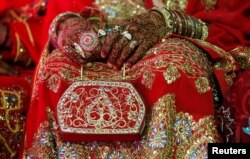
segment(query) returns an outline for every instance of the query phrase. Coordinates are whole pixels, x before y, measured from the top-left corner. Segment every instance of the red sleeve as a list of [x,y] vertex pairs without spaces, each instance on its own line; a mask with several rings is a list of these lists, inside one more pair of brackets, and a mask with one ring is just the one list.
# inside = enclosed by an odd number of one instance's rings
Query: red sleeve
[[189,0],[187,8],[187,14],[190,14],[196,17],[201,19],[206,22],[210,24],[209,31],[209,36],[207,41],[216,45],[222,48],[227,51],[231,50],[239,45],[250,45],[250,7],[250,0],[241,0],[240,2],[237,0],[218,0],[214,10],[205,11],[205,5],[199,0]]

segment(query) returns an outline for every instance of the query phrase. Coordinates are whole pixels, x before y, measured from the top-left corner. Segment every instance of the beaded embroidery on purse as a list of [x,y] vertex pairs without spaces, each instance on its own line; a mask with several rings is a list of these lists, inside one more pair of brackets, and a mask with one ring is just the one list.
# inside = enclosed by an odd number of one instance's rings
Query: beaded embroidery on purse
[[57,107],[57,117],[59,126],[63,140],[72,141],[111,141],[113,140],[124,141],[139,140],[145,124],[146,108],[142,99],[131,83],[123,81],[90,81],[78,80],[68,87],[59,100]]

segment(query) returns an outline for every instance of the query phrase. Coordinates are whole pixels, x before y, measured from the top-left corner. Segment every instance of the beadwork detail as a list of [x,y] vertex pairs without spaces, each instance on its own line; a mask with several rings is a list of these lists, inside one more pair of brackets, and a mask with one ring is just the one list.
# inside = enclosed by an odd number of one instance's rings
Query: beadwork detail
[[130,83],[120,82],[92,81],[80,81],[72,84],[64,93],[58,103],[57,109],[58,115],[58,119],[59,125],[63,132],[68,132],[82,134],[140,134],[143,127],[143,123],[145,115],[145,106],[140,96],[134,88]]
[[80,37],[80,46],[82,47],[83,51],[93,51],[97,46],[99,42],[97,34],[93,32],[87,32],[83,33]]

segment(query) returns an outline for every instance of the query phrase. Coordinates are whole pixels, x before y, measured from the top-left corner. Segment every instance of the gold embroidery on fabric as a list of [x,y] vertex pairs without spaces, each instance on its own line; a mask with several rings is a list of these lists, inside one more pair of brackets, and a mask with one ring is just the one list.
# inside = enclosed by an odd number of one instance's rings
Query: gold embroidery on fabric
[[250,68],[250,47],[249,47],[240,46],[230,51],[230,54],[234,56],[235,56],[236,60],[240,65],[240,66],[242,69],[246,69]]
[[13,112],[17,110],[20,110],[21,106],[21,97],[19,93],[14,91],[2,90],[0,91],[1,95],[0,96],[2,97],[1,101],[1,105],[0,110],[5,110],[5,120],[8,128],[11,132],[12,133],[16,133],[20,130],[20,126],[21,125],[17,124],[14,126],[14,129],[12,124],[9,123],[11,122],[10,120],[14,117],[11,117],[11,112]]
[[222,59],[218,60],[219,61],[214,62],[214,67],[218,70],[223,70],[225,73],[225,78],[228,85],[231,86],[235,77],[235,73],[234,73],[236,69],[236,63],[232,55],[231,55],[227,52],[216,46],[211,44],[204,41],[198,40],[194,40],[196,41],[202,45],[206,47],[210,48],[214,50],[220,55]]
[[[176,114],[175,98],[174,94],[169,93],[160,98],[153,107],[152,112],[147,120],[147,127],[144,132],[144,135],[140,141],[128,142],[121,142],[117,141],[111,142],[79,142],[75,143],[67,142],[62,142],[58,129],[58,125],[55,121],[55,115],[52,111],[47,109],[49,122],[45,122],[40,126],[32,147],[28,152],[29,157],[35,157],[46,158],[51,157],[52,151],[56,152],[58,156],[67,158],[67,156],[71,156],[73,158],[87,158],[91,159],[90,155],[94,155],[97,158],[113,158],[111,157],[134,159],[153,159],[172,158],[174,155],[177,158],[187,158],[196,155],[203,156],[207,156],[207,142],[218,142],[218,135],[215,127],[215,123],[213,117],[209,116],[202,118],[197,122],[194,121],[192,115],[181,112]],[[52,144],[56,141],[56,145]],[[52,157],[58,158],[56,155]]]
[[217,0],[203,0],[201,1],[204,6],[205,6],[205,10],[207,11],[214,10],[216,6],[217,2]]
[[175,10],[184,12],[187,6],[187,2],[189,1],[186,0],[153,0],[154,7],[155,6],[162,7],[163,5],[167,8],[173,10]]
[[107,0],[96,0],[95,3],[96,6],[101,10],[108,15],[108,19],[111,21],[114,21],[115,19],[119,19],[131,17],[131,16],[139,14],[146,11],[144,4],[145,3],[141,0],[126,0],[122,1],[118,0],[111,0],[113,1]]
[[58,90],[60,85],[60,77],[58,75],[54,74],[49,77],[47,87],[48,85],[49,89],[55,93],[57,93]]
[[15,156],[17,152],[16,151],[11,149],[11,145],[8,144],[8,140],[7,142],[5,138],[4,137],[4,135],[3,137],[1,133],[0,135],[0,140],[1,146],[4,146],[7,150],[9,154],[10,152],[10,157],[14,157]]
[[[207,144],[210,143],[218,142],[219,141],[219,137],[216,128],[215,119],[211,116],[210,116],[200,119],[198,123],[194,123],[195,127],[194,125],[191,130],[193,132],[191,136],[181,144],[177,147],[176,154],[176,158],[180,159],[193,158],[207,158]],[[183,116],[184,113],[180,113],[180,116]],[[183,118],[184,120],[186,119],[184,118]]]
[[198,77],[196,81],[195,80],[195,85],[199,93],[205,93],[211,90],[210,83],[209,85],[209,80],[205,77]]
[[170,84],[171,84],[179,78],[180,78],[181,75],[180,74],[176,67],[176,66],[171,65],[169,66],[168,66],[166,70],[163,74],[164,74],[164,77],[167,83]]
[[214,45],[207,42],[201,40],[195,39],[195,41],[206,47],[210,48],[216,51],[223,59],[215,64],[216,69],[220,70],[224,70],[228,72],[233,71],[237,70],[236,69],[235,62],[234,58],[230,55],[231,54],[218,47]]
[[[79,134],[140,134],[143,127],[143,123],[146,111],[146,108],[140,96],[133,86],[129,83],[123,82],[92,81],[91,81],[79,81],[73,83],[63,94],[60,99],[57,106],[57,113],[58,121],[60,128],[63,132],[68,132],[72,133],[76,132]],[[127,114],[126,116],[123,114]]]
[[[152,53],[152,49],[144,59],[149,58],[149,59],[140,61],[131,68],[126,70],[126,80],[132,80],[141,79],[141,82],[146,88],[151,89],[155,81],[155,72],[161,72],[166,75],[166,70],[170,68],[174,66],[178,70],[184,72],[186,76],[193,78],[194,77],[205,77],[209,78],[209,75],[212,73],[208,59],[204,56],[203,52],[194,45],[186,40],[175,38],[171,39],[167,39],[164,43],[159,43],[156,47],[160,53],[156,56]],[[39,76],[34,87],[37,88],[36,85],[44,80],[50,80],[47,78],[54,74],[67,81],[76,81],[80,74],[80,66],[71,62],[62,52],[56,50],[44,58],[47,58],[40,63],[40,67],[38,72]],[[122,73],[121,71],[112,71],[103,63],[94,63],[92,67],[87,69],[84,73],[85,80],[97,80],[120,81]],[[52,88],[59,84],[53,83],[53,85],[47,87]],[[61,80],[55,80],[54,82],[58,82]],[[169,76],[170,79],[170,73],[165,77]],[[175,76],[178,77],[178,72]],[[51,81],[46,83],[51,84]]]
[[4,146],[1,147],[3,151],[6,151],[4,153],[0,153],[0,157],[6,158],[10,158],[15,157],[20,145],[20,142],[23,138],[23,133],[24,121],[25,117],[22,115],[23,109],[22,111],[23,107],[22,98],[24,97],[25,93],[22,89],[18,90],[17,90],[13,88],[9,88],[5,90],[4,89],[0,89],[0,123],[2,130],[1,128],[0,135],[0,144]]
[[167,94],[158,100],[158,102],[154,105],[153,110],[151,115],[152,119],[149,120],[149,125],[147,132],[147,137],[146,142],[147,144],[145,148],[145,153],[147,153],[143,156],[148,156],[149,159],[151,159],[172,158],[173,152],[173,145],[174,147],[173,138],[173,125],[175,121],[176,112],[175,109],[176,109],[175,104],[175,95],[173,94]]
[[151,89],[155,79],[155,74],[151,71],[146,71],[143,75],[142,84],[144,84],[146,88],[147,88]]

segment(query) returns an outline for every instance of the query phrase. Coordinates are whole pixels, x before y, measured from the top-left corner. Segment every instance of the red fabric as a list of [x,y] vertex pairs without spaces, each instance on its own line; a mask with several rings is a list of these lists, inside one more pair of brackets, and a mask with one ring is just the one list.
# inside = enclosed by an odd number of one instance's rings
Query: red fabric
[[[186,13],[193,16],[201,19],[209,24],[209,37],[205,40],[220,47],[227,51],[229,51],[233,49],[239,45],[250,45],[250,22],[249,24],[250,18],[250,0],[241,0],[240,2],[237,0],[218,0],[216,5],[216,9],[207,11],[205,9],[205,5],[199,0],[189,0],[186,9]],[[144,0],[148,6],[152,7],[152,0]]]
[[208,11],[204,11],[204,6],[200,0],[190,0],[188,4],[187,10],[187,14],[190,14],[208,23],[209,25],[209,36],[207,41],[220,47],[227,51],[231,50],[239,45],[250,45],[250,37],[249,39],[250,31],[250,22],[249,24],[250,18],[250,1],[246,0],[239,1],[237,0],[218,0],[216,7],[216,9]]
[[[187,50],[188,54],[198,54],[191,49],[193,45],[186,45],[182,43],[183,41],[172,43],[170,39],[167,43],[160,43],[155,47],[160,51],[156,54],[153,54],[143,59],[132,68],[127,70],[128,79],[127,80],[132,83],[143,99],[147,108],[148,112],[150,112],[160,98],[169,93],[174,95],[174,100],[173,102],[176,107],[176,112],[184,112],[192,115],[195,122],[202,118],[214,114],[213,97],[211,89],[204,93],[199,93],[195,84],[197,77],[191,77],[184,71],[179,70],[180,78],[178,78],[171,84],[167,84],[165,79],[163,73],[168,65],[158,67],[157,63],[160,59],[167,63],[175,60],[178,55],[184,58],[188,56],[183,56],[183,49]],[[80,66],[72,61],[59,51],[52,52],[43,65],[40,65],[41,69],[36,80],[35,91],[37,95],[32,101],[27,120],[27,129],[26,133],[27,137],[27,147],[31,148],[34,137],[39,136],[38,132],[38,128],[43,131],[41,127],[42,123],[50,118],[48,111],[48,107],[53,112],[52,116],[56,116],[58,102],[64,92],[72,82],[70,82],[61,78],[61,71],[68,70],[68,68],[75,68],[68,71],[74,77],[80,76],[79,75]],[[115,77],[120,78],[120,72],[112,71],[103,63],[96,63],[95,67],[90,68],[85,70],[86,77],[95,79],[99,77]],[[207,71],[202,67],[198,66],[200,62],[195,62],[194,67],[200,71],[205,73]],[[137,72],[140,70],[149,71],[149,78],[144,79],[145,74]],[[154,82],[149,89],[146,85],[152,78]],[[173,48],[178,46],[176,53],[171,50],[166,50],[166,48]],[[127,141],[129,140],[126,136],[120,137],[119,140],[123,140]],[[179,64],[183,64],[186,60],[181,60]],[[59,88],[55,93],[53,88]],[[35,151],[41,151],[42,154],[44,150],[40,149]],[[106,136],[105,135],[101,137],[106,140]],[[202,56],[199,51],[198,56]],[[118,139],[118,135],[113,138]],[[172,54],[176,54],[176,56],[171,56]],[[154,73],[151,79],[151,73]],[[45,75],[43,78],[41,73]],[[167,114],[165,111],[163,116]],[[51,80],[53,76],[55,79]],[[79,137],[77,134],[75,138]],[[39,141],[41,141],[39,137]]]
[[[229,109],[230,111],[229,117],[230,117],[234,120],[233,124],[230,124],[229,127],[232,130],[233,134],[229,137],[229,142],[240,142],[249,143],[250,141],[250,135],[243,132],[243,128],[250,127],[248,120],[250,117],[250,69],[248,69],[248,70],[240,74],[239,75],[236,80],[233,86],[228,93],[224,103],[225,109]],[[228,120],[225,115],[224,118],[224,123],[227,124]],[[225,134],[230,134],[230,132],[226,132]],[[229,131],[226,129],[225,127],[225,131]],[[224,136],[225,139],[228,136]]]
[[[30,104],[31,90],[31,83],[33,72],[32,70],[25,70],[25,71],[21,69],[18,77],[14,76],[5,76],[1,75],[0,80],[0,95],[1,101],[0,105],[1,109],[0,110],[0,114],[1,118],[3,118],[0,122],[0,126],[1,130],[0,134],[3,139],[6,139],[0,141],[1,148],[0,157],[2,159],[12,159],[17,158],[19,149],[21,144],[23,143],[24,135],[23,131],[24,127],[24,120],[28,110]],[[4,92],[9,92],[7,93],[4,96]],[[12,104],[8,105],[8,102]],[[8,150],[7,146],[10,148]]]
[[[188,75],[181,71],[181,78],[176,81],[173,85],[167,85],[165,80],[161,72],[155,70],[155,78],[156,82],[152,85],[152,89],[150,90],[141,85],[142,77],[132,82],[143,97],[148,108],[151,109],[151,107],[158,99],[160,97],[168,92],[174,92],[176,95],[176,108],[178,112],[180,111],[187,112],[193,115],[194,119],[197,120],[205,116],[214,114],[212,90],[202,94],[197,92],[194,82],[195,79],[189,78],[186,76]],[[245,37],[249,31],[242,27],[238,32],[238,24],[231,25],[232,19],[223,17],[231,12],[236,14],[235,16],[243,19],[243,26],[249,26],[246,23],[246,17],[242,16],[242,9],[239,5],[240,12],[235,8],[235,12],[220,9],[220,7],[223,8],[224,0],[218,4],[219,7],[219,11],[214,10],[209,12],[204,12],[204,6],[196,0],[190,0],[187,12],[205,21],[210,23],[210,29],[211,33],[209,35],[208,41],[217,44],[227,51],[239,44],[247,44]],[[50,89],[49,91],[47,84],[49,83],[48,79],[35,79],[40,81],[37,82],[37,89],[33,91],[38,93],[38,95],[32,102],[27,120],[28,128],[26,132],[27,138],[27,145],[29,149],[32,145],[34,136],[42,122],[47,120],[47,107],[49,107],[55,112],[56,106],[61,94],[64,92],[60,90],[54,94]],[[74,6],[70,1],[62,2],[50,1],[48,8],[47,16],[45,24],[43,42],[45,42],[47,38],[48,27],[53,18],[59,13],[67,10],[78,11],[83,8]],[[64,67],[67,62],[71,65],[73,65],[77,68],[80,69],[78,65],[68,61],[66,58],[62,58],[61,61],[49,61],[53,64],[64,63]],[[205,49],[209,55],[213,57],[215,61],[220,58],[220,57],[216,50]],[[61,76],[59,71],[64,68],[51,69],[55,75]],[[42,71],[38,76],[43,77],[43,73],[45,74],[50,71],[51,71],[49,67]],[[91,1],[82,1],[78,4],[91,5]],[[227,89],[227,87],[223,81],[221,86],[223,91]],[[172,52],[163,51],[159,54],[171,54]],[[215,75],[220,78],[224,79],[223,75],[215,73]],[[153,55],[144,60],[146,61],[151,58],[153,58],[157,55]],[[244,8],[248,7],[247,0],[244,3]],[[59,85],[64,89],[66,89],[68,85]],[[153,4],[147,1],[149,8]],[[60,78],[58,82],[62,82],[63,78]],[[135,71],[140,68],[135,67]],[[111,70],[108,74],[112,74]],[[47,95],[51,93],[51,97]],[[231,29],[227,26],[233,27]],[[189,99],[191,95],[192,100]],[[223,34],[224,38],[221,38]],[[47,66],[53,66],[52,64]],[[78,74],[72,74],[76,76]]]
[[32,2],[34,1],[32,0],[1,0],[0,10],[0,14],[2,12],[4,12],[10,9],[20,9],[20,7],[22,7],[31,3]]

